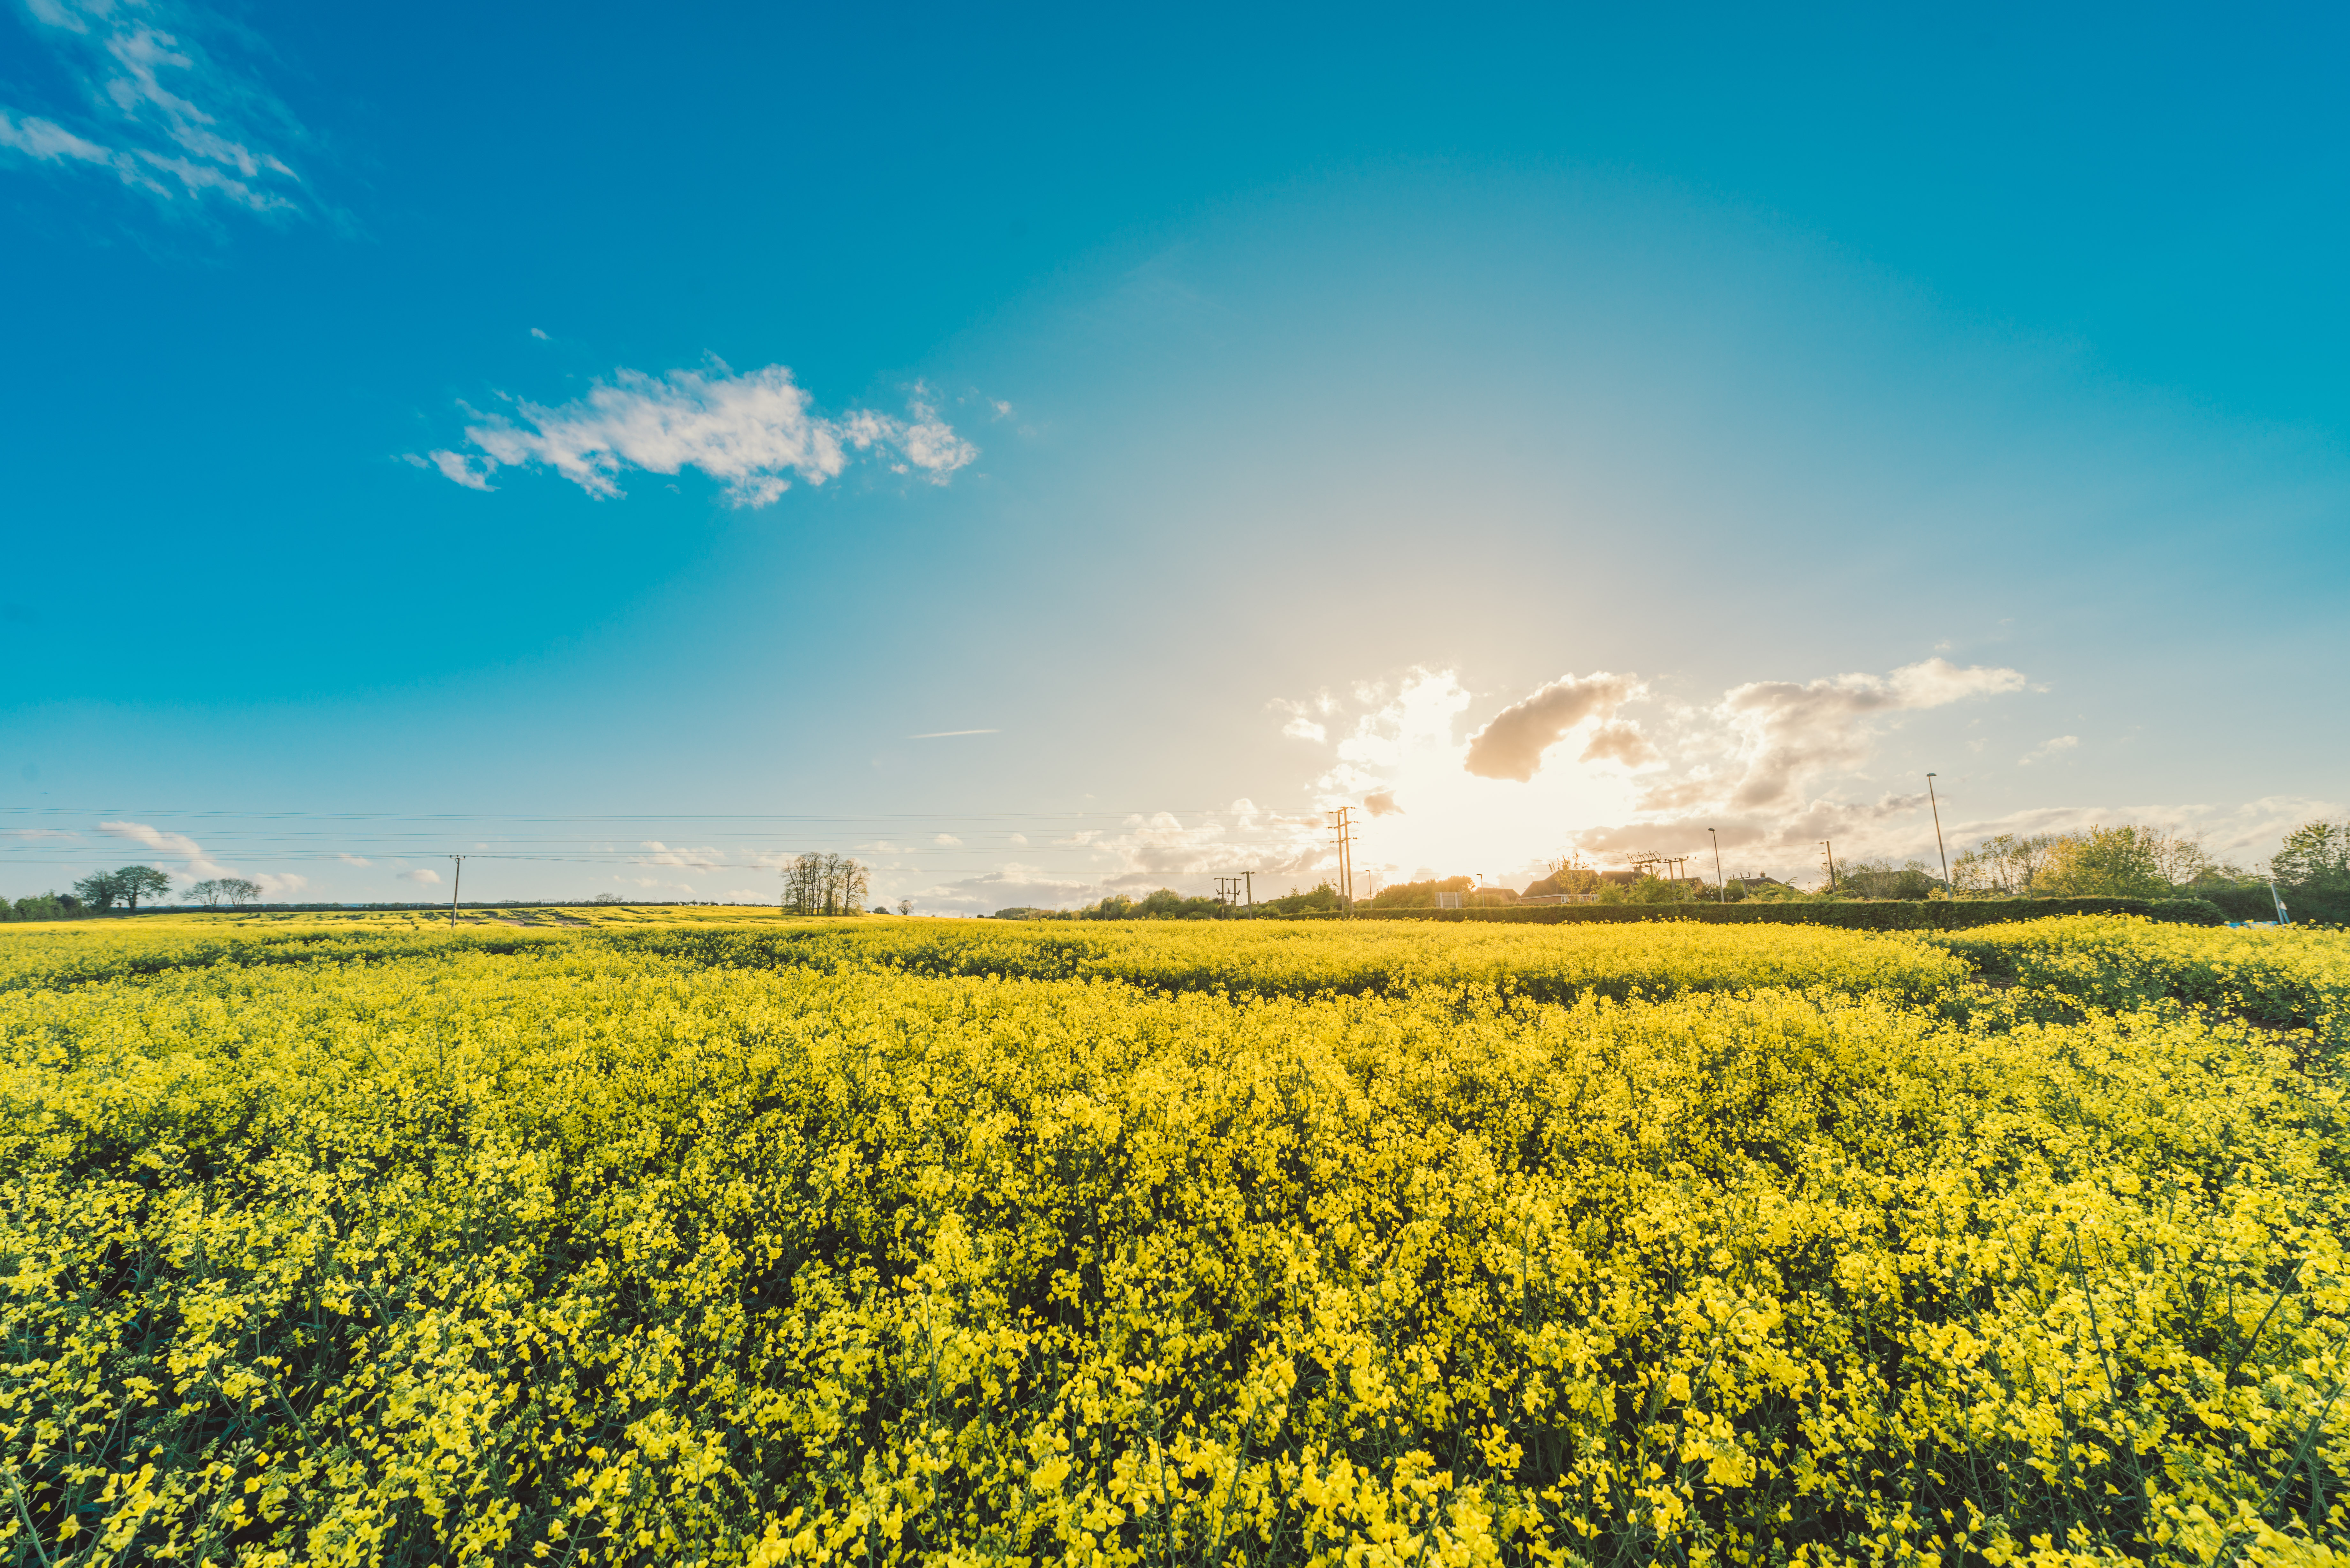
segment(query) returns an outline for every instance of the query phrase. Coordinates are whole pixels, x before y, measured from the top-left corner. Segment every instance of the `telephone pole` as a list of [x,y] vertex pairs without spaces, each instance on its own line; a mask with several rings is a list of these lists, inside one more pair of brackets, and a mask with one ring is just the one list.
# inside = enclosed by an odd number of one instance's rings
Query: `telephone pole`
[[1940,858],[1945,887],[1949,888],[1950,877],[1947,857],[1939,821],[1939,807],[1935,794],[1933,781],[1938,775],[1929,771],[1926,775],[1929,792],[1929,805],[1932,810],[1937,836],[1938,855]]
[[456,865],[452,882],[452,890],[450,918],[452,928],[458,920],[458,898],[462,884],[462,864],[465,857],[462,855],[453,855],[450,857]]
[[1713,855],[1717,864],[1717,883],[1718,903],[1726,903],[1726,884],[1723,875],[1721,863],[1719,852],[1718,829],[1710,827],[1708,831],[1712,839]]
[[1826,866],[1829,880],[1829,891],[1833,892],[1836,886],[1836,878],[1833,857],[1832,841],[1823,839],[1822,843],[1826,857]]
[[1349,919],[1354,918],[1355,912],[1351,869],[1352,807],[1347,806],[1328,812],[1337,860],[1338,893]]
[[1245,907],[1253,909],[1253,870],[1242,873],[1244,885],[1244,892]]

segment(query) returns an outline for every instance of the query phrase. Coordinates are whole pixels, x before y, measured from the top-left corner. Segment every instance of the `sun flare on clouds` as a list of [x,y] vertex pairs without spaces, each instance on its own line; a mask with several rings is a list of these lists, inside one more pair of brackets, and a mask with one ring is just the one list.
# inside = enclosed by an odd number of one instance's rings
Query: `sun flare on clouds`
[[1820,837],[1846,839],[1858,855],[1911,847],[1923,793],[1853,799],[1843,785],[1872,756],[1877,736],[1902,715],[2025,689],[2021,672],[1932,659],[1889,672],[1742,683],[1706,708],[1661,702],[1637,674],[1570,672],[1510,703],[1471,733],[1461,732],[1474,697],[1452,670],[1412,670],[1391,685],[1359,688],[1349,701],[1328,697],[1279,702],[1286,735],[1329,750],[1328,764],[1311,787],[1319,806],[1358,806],[1357,867],[1379,867],[1389,880],[1426,870],[1522,881],[1547,857],[1570,851],[1604,863],[1630,849],[1688,853],[1710,846],[1714,828],[1723,849],[1780,866],[1804,863]]

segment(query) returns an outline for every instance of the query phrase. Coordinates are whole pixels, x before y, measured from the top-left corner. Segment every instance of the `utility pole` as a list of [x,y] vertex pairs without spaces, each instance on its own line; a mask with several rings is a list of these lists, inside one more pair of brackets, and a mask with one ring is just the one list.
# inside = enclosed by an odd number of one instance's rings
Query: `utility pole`
[[1719,851],[1718,830],[1711,827],[1707,830],[1712,838],[1713,853],[1717,865],[1717,885],[1718,903],[1726,903],[1726,883],[1722,870],[1722,867]]
[[1331,829],[1337,857],[1338,892],[1349,919],[1354,918],[1355,912],[1351,874],[1352,806],[1347,806],[1327,813],[1332,818]]
[[1932,811],[1937,837],[1938,854],[1941,861],[1945,888],[1949,889],[1950,878],[1947,857],[1939,821],[1939,808],[1934,788],[1933,780],[1939,775],[1931,771],[1926,774],[1929,792],[1929,806]]
[[450,919],[453,928],[458,919],[458,898],[462,884],[462,865],[465,856],[452,854],[451,857],[455,864]]
[[1253,904],[1253,870],[1242,873],[1243,878],[1245,907],[1252,909]]
[[1822,844],[1826,856],[1826,864],[1830,885],[1829,891],[1833,892],[1836,886],[1836,878],[1833,857],[1832,841],[1823,839]]

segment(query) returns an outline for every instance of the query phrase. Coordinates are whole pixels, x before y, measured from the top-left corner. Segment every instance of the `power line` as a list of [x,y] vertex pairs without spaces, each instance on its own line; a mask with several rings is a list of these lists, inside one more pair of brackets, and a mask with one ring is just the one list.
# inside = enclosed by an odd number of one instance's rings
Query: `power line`
[[1048,812],[962,812],[829,814],[727,813],[607,813],[603,814],[341,812],[225,810],[145,807],[0,805],[0,812],[21,815],[153,816],[173,818],[456,822],[484,821],[581,822],[586,823],[711,821],[715,822],[1052,821],[1146,817],[1160,815],[1207,816],[1232,815],[1230,806],[1121,808],[1101,807]]

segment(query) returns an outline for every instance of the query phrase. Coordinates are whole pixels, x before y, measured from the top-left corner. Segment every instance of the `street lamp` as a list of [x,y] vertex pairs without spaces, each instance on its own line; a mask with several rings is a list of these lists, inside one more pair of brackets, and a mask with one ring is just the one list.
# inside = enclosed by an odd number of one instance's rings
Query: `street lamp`
[[1926,775],[1929,791],[1929,806],[1932,811],[1937,836],[1938,854],[1940,857],[1946,890],[1950,883],[1946,853],[1939,820],[1939,808],[1932,781],[1939,775],[1929,771]]

